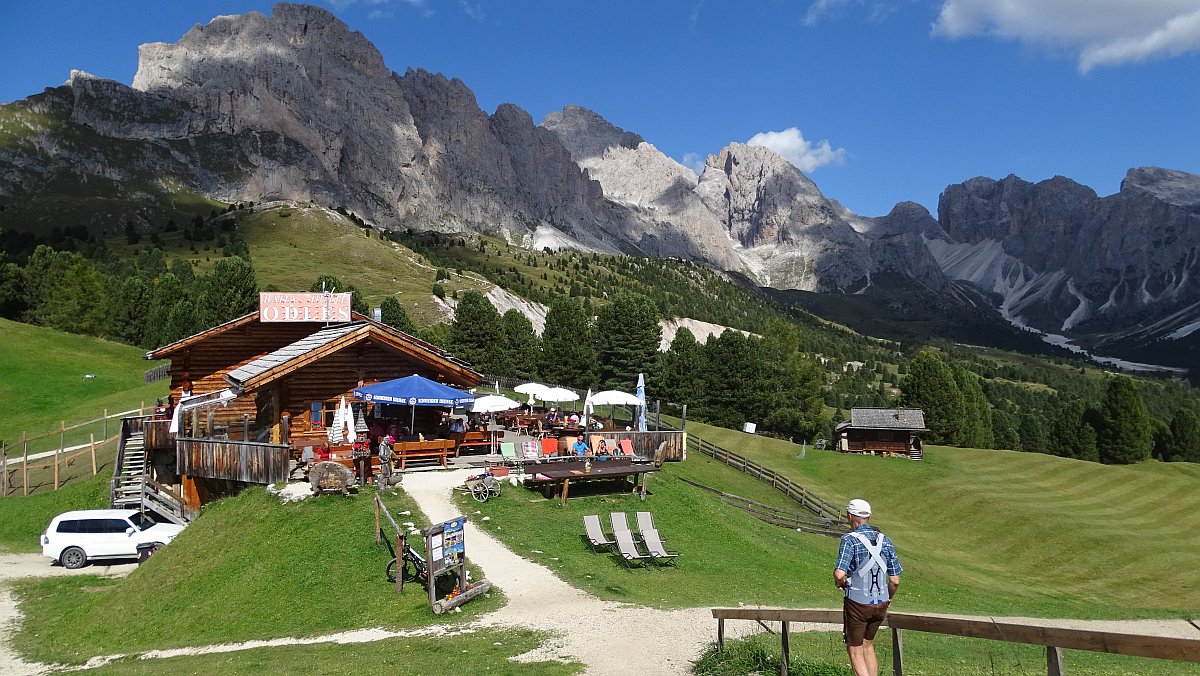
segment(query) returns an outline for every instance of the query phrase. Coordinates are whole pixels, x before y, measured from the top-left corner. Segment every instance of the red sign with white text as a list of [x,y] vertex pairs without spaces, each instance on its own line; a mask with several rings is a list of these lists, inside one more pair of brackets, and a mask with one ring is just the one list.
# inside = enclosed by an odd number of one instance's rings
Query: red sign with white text
[[348,322],[351,318],[351,293],[294,293],[260,292],[260,322]]

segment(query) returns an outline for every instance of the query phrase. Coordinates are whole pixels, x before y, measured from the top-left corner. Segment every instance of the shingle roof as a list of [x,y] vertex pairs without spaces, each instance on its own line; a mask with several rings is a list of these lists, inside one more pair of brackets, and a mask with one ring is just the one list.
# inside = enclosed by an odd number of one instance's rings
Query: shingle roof
[[233,370],[226,377],[232,382],[244,383],[250,379],[286,362],[305,355],[314,350],[324,346],[366,325],[363,321],[323,329]]
[[852,408],[851,413],[850,427],[865,429],[925,430],[924,415],[922,409],[904,408]]

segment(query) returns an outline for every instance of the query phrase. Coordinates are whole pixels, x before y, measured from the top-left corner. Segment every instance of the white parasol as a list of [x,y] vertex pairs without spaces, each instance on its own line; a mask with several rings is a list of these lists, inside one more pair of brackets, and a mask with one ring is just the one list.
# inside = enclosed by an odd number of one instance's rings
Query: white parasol
[[542,393],[534,396],[543,401],[557,403],[568,401],[578,401],[579,395],[573,391],[559,387],[545,389]]
[[[493,413],[508,410],[519,407],[520,403],[509,398],[499,395],[488,395],[474,399],[471,411],[477,413]],[[495,435],[494,430],[489,429],[490,443],[490,451],[494,456],[495,452]]]
[[534,403],[535,396],[539,395],[552,388],[542,384],[534,382],[529,382],[517,386],[513,390],[519,393],[529,395],[528,403],[531,407]]

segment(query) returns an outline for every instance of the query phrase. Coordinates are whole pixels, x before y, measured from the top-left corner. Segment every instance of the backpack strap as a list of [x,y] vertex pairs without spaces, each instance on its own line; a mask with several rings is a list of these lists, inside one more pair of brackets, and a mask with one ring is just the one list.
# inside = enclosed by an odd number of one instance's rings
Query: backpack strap
[[877,531],[877,536],[876,543],[872,544],[870,540],[864,534],[857,532],[851,532],[847,534],[856,539],[863,544],[867,551],[869,558],[866,564],[857,572],[863,574],[870,569],[872,565],[878,565],[881,570],[886,573],[887,567],[882,555],[883,539],[883,534]]

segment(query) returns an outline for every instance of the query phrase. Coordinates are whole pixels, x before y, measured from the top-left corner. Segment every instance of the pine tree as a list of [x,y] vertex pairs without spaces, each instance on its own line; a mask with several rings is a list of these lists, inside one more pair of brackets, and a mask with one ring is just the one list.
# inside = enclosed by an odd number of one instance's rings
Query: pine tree
[[172,308],[186,296],[186,288],[175,275],[169,272],[162,276],[152,290],[146,314],[142,344],[145,348],[155,348],[164,346],[190,334],[180,336],[171,334],[168,330],[168,319]]
[[955,366],[953,370],[956,384],[963,396],[964,414],[958,441],[959,446],[985,449],[994,447],[995,442],[992,427],[991,407],[984,393],[978,376],[962,366]]
[[767,378],[762,384],[766,396],[765,409],[767,413],[764,423],[769,430],[782,436],[809,438],[815,435],[821,427],[823,414],[822,379],[819,369],[814,361],[799,354],[797,333],[792,325],[780,320],[771,320],[760,344]]
[[1129,464],[1149,458],[1153,444],[1151,423],[1144,402],[1132,379],[1127,376],[1116,376],[1110,380],[1099,410],[1100,425],[1097,431],[1097,448],[1100,461],[1107,464]]
[[140,345],[143,337],[150,295],[145,282],[142,278],[130,276],[120,282],[110,308],[104,335],[111,339],[133,345]]
[[953,443],[958,439],[965,415],[965,407],[962,395],[956,383],[952,369],[933,351],[923,351],[914,357],[908,365],[907,372],[900,385],[903,405],[923,409],[926,423],[930,430],[930,441],[937,443]]
[[1169,461],[1177,461],[1200,462],[1200,420],[1194,412],[1186,408],[1179,408],[1172,418],[1170,424],[1171,440],[1167,448],[1167,453],[1163,459]]
[[598,377],[602,388],[632,391],[638,375],[650,372],[657,360],[658,350],[661,340],[661,330],[657,308],[652,300],[645,296],[634,292],[622,292],[617,294],[612,303],[600,309],[596,324]]
[[764,378],[765,367],[757,338],[746,337],[736,330],[727,330],[718,336],[710,337],[704,347],[704,367],[702,381],[704,385],[704,395],[699,417],[719,426],[738,428],[745,422],[760,422],[765,419],[767,395],[762,386]]
[[701,399],[703,390],[701,379],[704,355],[703,346],[697,342],[691,331],[685,327],[680,327],[675,335],[668,350],[660,354],[653,378],[647,383],[649,392],[653,392],[654,396],[672,403],[695,407]]
[[210,273],[200,281],[196,307],[196,319],[202,327],[213,327],[246,314],[258,306],[258,290],[256,278],[252,266],[246,261],[237,256],[219,259]]
[[503,370],[505,360],[497,358],[503,354],[503,348],[500,315],[490,301],[481,293],[473,289],[462,294],[456,308],[454,320],[451,325],[450,337],[452,349],[455,355],[472,365],[475,369],[490,375],[499,375],[498,371]]
[[540,366],[541,377],[548,383],[584,389],[595,385],[597,361],[590,323],[578,304],[566,297],[559,296],[551,301],[542,338],[544,358]]
[[508,356],[509,371],[507,375],[529,380],[536,378],[541,357],[540,340],[535,332],[531,321],[525,314],[516,309],[508,309],[501,318],[502,333],[504,348]]
[[386,324],[411,335],[415,335],[417,329],[415,324],[411,319],[404,308],[394,296],[388,296],[382,301],[380,309],[381,321]]

